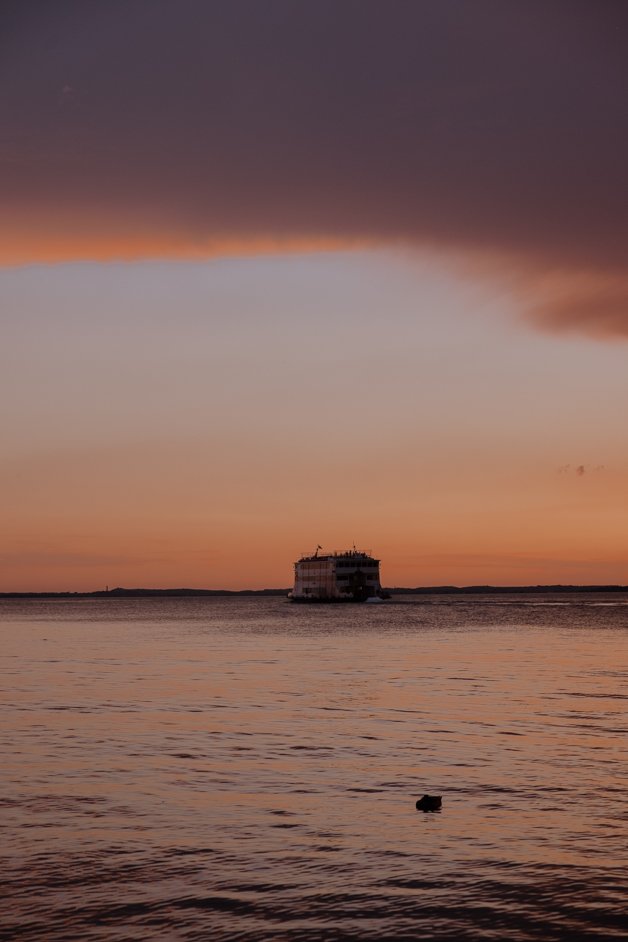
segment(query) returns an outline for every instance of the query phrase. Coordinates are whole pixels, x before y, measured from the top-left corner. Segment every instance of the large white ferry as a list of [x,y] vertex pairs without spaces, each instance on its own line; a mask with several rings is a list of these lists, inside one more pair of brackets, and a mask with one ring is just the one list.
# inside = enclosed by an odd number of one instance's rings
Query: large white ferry
[[381,589],[379,569],[379,560],[366,553],[356,550],[319,555],[320,545],[313,555],[303,555],[294,565],[295,573],[294,587],[287,597],[296,602],[360,602],[381,600],[390,597]]

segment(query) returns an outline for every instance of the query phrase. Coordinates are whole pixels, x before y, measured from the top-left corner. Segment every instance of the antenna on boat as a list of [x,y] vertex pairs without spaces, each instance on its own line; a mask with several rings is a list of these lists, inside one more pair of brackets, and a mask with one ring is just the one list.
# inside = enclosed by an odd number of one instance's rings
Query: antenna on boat
[[314,558],[317,558],[319,549],[323,549],[321,545],[317,545],[314,555]]

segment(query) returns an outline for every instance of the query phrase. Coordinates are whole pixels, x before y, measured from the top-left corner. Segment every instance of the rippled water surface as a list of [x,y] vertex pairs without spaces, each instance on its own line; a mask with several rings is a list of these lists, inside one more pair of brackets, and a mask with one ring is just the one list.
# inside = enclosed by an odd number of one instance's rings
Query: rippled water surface
[[[627,709],[628,597],[619,595],[517,597],[401,597],[382,605],[301,607],[275,597],[147,600],[0,601],[3,677],[1,860],[3,875],[0,924],[8,938],[58,940],[531,940],[628,939],[628,852]],[[423,815],[414,803],[425,791],[443,795],[443,812]]]

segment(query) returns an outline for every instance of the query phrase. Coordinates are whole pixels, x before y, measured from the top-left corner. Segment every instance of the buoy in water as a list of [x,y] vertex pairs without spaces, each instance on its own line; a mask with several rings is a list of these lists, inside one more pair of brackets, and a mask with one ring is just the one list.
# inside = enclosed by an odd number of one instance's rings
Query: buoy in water
[[425,812],[433,812],[440,811],[442,806],[442,796],[437,796],[425,794],[416,803],[416,809]]

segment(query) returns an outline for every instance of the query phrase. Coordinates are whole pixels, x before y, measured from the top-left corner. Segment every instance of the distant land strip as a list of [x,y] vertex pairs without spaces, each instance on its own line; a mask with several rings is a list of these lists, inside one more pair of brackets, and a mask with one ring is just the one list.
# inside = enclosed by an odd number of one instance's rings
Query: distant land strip
[[[0,599],[57,598],[63,599],[150,598],[173,597],[199,597],[286,596],[289,588],[276,588],[233,590],[221,589],[169,588],[117,588],[84,592],[65,591],[53,592],[0,592]],[[628,592],[628,585],[559,585],[503,586],[480,585],[459,587],[458,586],[398,587],[385,589],[394,596],[403,595],[466,595],[511,594],[578,593],[605,593]]]

